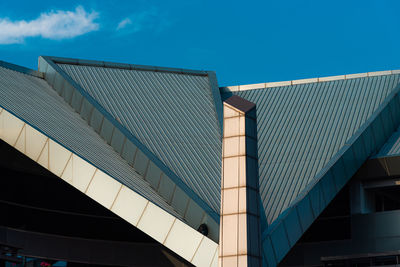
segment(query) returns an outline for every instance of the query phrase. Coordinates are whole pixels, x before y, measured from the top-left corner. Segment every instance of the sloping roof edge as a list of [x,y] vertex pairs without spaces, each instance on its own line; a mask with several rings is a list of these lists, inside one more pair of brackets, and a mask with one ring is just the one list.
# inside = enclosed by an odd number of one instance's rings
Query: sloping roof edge
[[375,152],[380,149],[393,133],[400,123],[400,83],[370,117],[332,158],[325,167],[318,173],[314,179],[299,195],[287,210],[282,213],[262,234],[262,242],[263,246],[262,250],[265,263],[269,266],[276,266],[281,261],[323,210],[350,179],[366,160]]
[[388,70],[386,71],[380,71],[361,73],[351,74],[332,76],[312,78],[294,80],[286,81],[268,82],[264,83],[252,84],[241,85],[229,86],[220,87],[220,92],[223,93],[241,91],[261,89],[271,88],[275,87],[290,86],[300,84],[305,84],[325,82],[341,80],[355,79],[358,78],[380,76],[387,75],[400,74],[400,70]]
[[[75,64],[76,60],[72,59],[70,60],[65,58],[55,58],[48,56],[39,56],[39,66],[40,64],[40,60],[44,60],[48,64],[60,75],[73,86],[97,109],[118,129],[133,143],[159,168],[169,177],[173,180],[173,182],[183,190],[187,194],[219,225],[219,215],[202,199],[188,186],[167,166],[144,145],[133,135],[119,122],[110,114],[90,95],[66,73],[55,63],[61,61],[64,65],[69,60],[69,64]],[[80,64],[95,64],[100,67],[106,63],[99,61],[93,61],[79,60]],[[209,72],[201,72],[200,75],[209,75]],[[155,70],[153,66],[145,70]],[[194,71],[188,71],[193,74],[194,74]],[[218,90],[217,86],[213,91]],[[221,115],[222,113],[222,103],[221,105]],[[112,65],[115,67],[114,63],[110,63]]]
[[[88,182],[87,189],[81,192],[125,220],[151,237],[161,244],[170,249],[188,261],[199,266],[217,266],[217,259],[218,243],[208,238],[186,224],[174,215],[160,207],[145,197],[127,187],[107,174],[103,175],[97,167],[88,162],[95,170],[92,178]],[[65,170],[70,166],[70,175],[72,175],[73,164],[69,164],[73,158],[78,157],[74,152],[48,137],[53,145],[59,147],[54,154],[48,154],[49,159],[57,158],[57,153],[63,153],[67,150],[71,155],[65,163],[64,171],[60,174],[56,174],[56,168],[49,164],[50,160],[44,161],[47,163],[40,162],[40,158],[35,162],[79,190],[78,185],[68,180],[68,175]],[[13,121],[22,122],[24,126],[21,125],[21,131],[29,124],[4,108],[0,108],[0,116],[7,113],[11,115]],[[113,193],[113,197],[111,207],[108,199],[102,196],[102,187],[107,186]],[[131,213],[130,205],[136,206],[139,212],[132,216]],[[46,134],[31,126],[42,137],[47,137]],[[17,144],[8,144],[22,153],[24,152],[17,148]],[[97,176],[97,186],[93,185],[93,181]],[[128,199],[130,206],[120,202],[126,201]],[[182,247],[182,243],[193,245]],[[50,141],[45,143],[44,147],[48,146]]]
[[[125,186],[130,187],[121,181],[115,177],[106,169],[93,162],[93,161],[86,156],[79,152],[72,149],[61,142],[52,136],[49,136],[44,130],[33,124],[25,118],[14,112],[6,107],[0,105],[0,111],[2,110],[7,112],[11,115],[25,124],[30,126],[34,130],[40,134],[50,139],[57,145],[64,148],[67,151],[79,157],[100,171],[111,177],[117,181]],[[183,220],[183,217],[174,210],[173,209],[169,210],[164,206],[160,205],[154,201],[148,198],[146,195],[139,191],[134,191],[139,195],[148,200],[166,212],[179,219],[179,220]],[[25,73],[23,69],[27,69],[26,68],[6,62],[3,63],[6,63],[0,67],[6,68],[19,73],[24,74],[30,75],[30,73]],[[37,77],[36,75],[31,75],[37,78],[44,80],[45,79],[41,77]],[[14,66],[18,67],[22,69],[22,72],[19,68],[15,69]],[[161,198],[158,194],[157,196]]]
[[39,78],[44,78],[44,74],[38,71],[34,70],[21,66],[13,64],[8,62],[2,61],[0,59],[0,67],[2,67],[15,71],[25,74],[33,76]]
[[68,58],[48,56],[40,56],[43,58],[47,58],[54,62],[54,63],[65,64],[77,65],[90,66],[111,68],[131,70],[156,71],[154,72],[165,72],[183,74],[201,76],[205,76],[209,75],[209,71],[202,71],[186,69],[166,67],[162,67],[146,65],[142,65],[121,63],[103,61],[89,60],[85,60],[72,58]]
[[210,83],[217,115],[220,126],[222,133],[222,123],[223,119],[222,108],[222,103],[220,94],[220,90],[218,84],[216,75],[214,71],[204,71],[187,69],[155,66],[120,63],[103,61],[89,60],[85,60],[72,58],[68,58],[47,56],[40,56],[46,58],[50,58],[54,63],[63,64],[90,66],[112,68],[118,69],[135,70],[162,72],[182,74],[200,76],[208,76]]

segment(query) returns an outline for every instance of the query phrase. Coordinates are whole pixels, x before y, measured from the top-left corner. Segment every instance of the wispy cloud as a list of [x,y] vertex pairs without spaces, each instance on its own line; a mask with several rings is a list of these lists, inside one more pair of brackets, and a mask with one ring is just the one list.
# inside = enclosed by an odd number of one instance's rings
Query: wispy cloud
[[49,39],[63,39],[72,38],[98,29],[99,25],[93,21],[98,17],[98,13],[93,11],[90,13],[86,12],[82,6],[78,6],[74,11],[67,11],[59,10],[46,13],[41,13],[40,16],[36,19],[28,21],[23,20],[17,21],[13,21],[7,18],[0,18],[0,44],[22,43],[27,37],[35,37],[40,36]]
[[124,28],[128,25],[132,24],[132,22],[130,18],[126,18],[122,20],[118,25],[116,29],[119,30]]
[[166,20],[167,14],[160,12],[157,8],[153,7],[145,11],[135,13],[125,18],[119,22],[115,30],[119,32],[117,33],[122,35],[136,33],[140,31],[144,31],[149,30],[156,33],[160,32],[170,25],[170,22]]

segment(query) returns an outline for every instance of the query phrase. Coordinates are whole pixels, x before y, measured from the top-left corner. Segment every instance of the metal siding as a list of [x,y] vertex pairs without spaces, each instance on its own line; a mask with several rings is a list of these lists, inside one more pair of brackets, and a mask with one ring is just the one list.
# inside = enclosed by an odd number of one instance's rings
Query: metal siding
[[391,136],[389,140],[382,148],[374,157],[375,158],[381,158],[391,156],[396,156],[400,155],[400,126],[395,133]]
[[280,224],[271,235],[271,239],[277,259],[278,263],[279,262],[283,259],[286,253],[284,253],[290,249],[289,239],[288,241],[284,226],[284,224]]
[[[399,156],[400,154],[400,127],[392,134],[387,143],[385,143],[381,149],[373,158],[379,158],[395,156]],[[400,106],[399,101],[393,102],[394,103],[390,105],[390,115],[391,113],[392,120],[396,121],[399,119],[400,115]]]
[[[304,232],[319,215],[326,205],[330,203],[326,201],[321,201],[321,197],[328,199],[332,197],[326,187],[335,187],[335,191],[339,191],[361,166],[366,159],[388,139],[388,133],[393,132],[396,126],[400,124],[400,120],[396,120],[388,111],[390,107],[400,105],[399,96],[400,86],[397,79],[390,90],[383,90],[387,92],[379,95],[384,98],[380,101],[373,100],[375,108],[372,113],[365,117],[365,121],[360,121],[361,125],[353,130],[342,131],[350,135],[344,143],[323,167],[308,183],[300,192],[290,206],[279,215],[262,235],[265,255],[275,249],[268,246],[271,238],[275,240],[277,239],[272,237],[278,235],[283,225],[298,224],[300,220],[301,228]],[[282,257],[288,252],[290,248],[280,247],[277,265]],[[355,117],[365,113],[362,109],[358,112],[352,111],[349,116],[352,121],[356,121]],[[287,232],[291,241],[290,247],[298,237],[295,237],[296,233]],[[365,107],[365,102],[361,105],[355,105],[354,109]],[[330,180],[333,175],[334,183],[330,185],[326,182]],[[355,98],[359,98],[359,93],[351,93]],[[341,124],[351,127],[347,120]],[[390,119],[392,122],[384,122],[385,119]],[[386,86],[389,84],[380,82],[381,85]],[[299,217],[299,221],[295,216],[296,212]],[[345,138],[341,137],[337,139],[346,140]],[[379,90],[374,85],[374,90]],[[271,243],[275,246],[274,242]]]
[[116,119],[180,178],[187,185],[209,205],[215,212],[219,214],[221,159],[221,137],[212,89],[207,76],[199,76],[184,74],[136,70],[128,70],[76,65],[59,64],[59,66]]
[[155,191],[151,189],[150,185],[144,181],[128,163],[124,160],[109,146],[105,144],[103,139],[58,95],[44,80],[0,67],[0,106],[35,128],[78,155],[120,182],[162,208],[176,217],[181,218]]
[[[240,96],[257,104],[257,121],[260,192],[268,223],[272,222],[284,211],[324,167],[346,142],[373,113],[384,100],[400,82],[399,75],[380,76],[316,83],[232,92],[223,94],[221,98],[225,99],[233,94]],[[356,150],[357,160],[364,148],[359,145]],[[385,133],[391,125],[391,121],[385,121]],[[347,164],[352,172],[354,168]],[[354,156],[351,150],[352,159],[354,163]],[[400,151],[400,141],[398,141],[399,153]]]
[[299,240],[303,233],[299,219],[299,218],[296,211],[292,212],[289,211],[288,216],[284,218],[284,222],[283,223],[285,226],[287,232],[291,247],[295,245],[298,240]]
[[262,251],[263,249],[263,257],[266,261],[267,265],[270,267],[276,266],[277,264],[276,258],[273,245],[271,239],[268,237],[263,244]]

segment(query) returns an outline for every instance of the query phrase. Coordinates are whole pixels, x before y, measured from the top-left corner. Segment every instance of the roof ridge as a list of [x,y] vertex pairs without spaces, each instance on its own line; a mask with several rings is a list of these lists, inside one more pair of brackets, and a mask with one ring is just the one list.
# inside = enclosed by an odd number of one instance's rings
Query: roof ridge
[[[64,79],[86,99],[96,109],[117,129],[131,142],[152,162],[164,173],[183,191],[198,205],[216,222],[219,220],[219,216],[212,206],[203,199],[178,176],[173,170],[162,161],[160,157],[153,153],[148,146],[143,143],[129,130],[122,124],[120,120],[115,117],[109,112],[92,96],[65,71],[56,63],[60,61],[56,61],[53,57],[45,56],[39,56],[39,66],[41,65],[40,61],[42,60],[48,65],[47,70],[50,68],[56,73],[53,78],[49,78],[50,80],[49,84],[54,88],[56,74],[59,75]],[[214,76],[213,72],[206,75]]]
[[17,72],[43,79],[44,77],[43,73],[35,70],[31,69],[18,65],[17,65],[7,62],[0,60],[0,67],[6,68]]
[[184,69],[180,68],[164,67],[146,65],[142,65],[122,63],[102,61],[92,60],[88,60],[72,58],[68,58],[48,56],[41,56],[51,59],[54,63],[59,64],[64,64],[77,65],[99,67],[110,68],[132,70],[152,71],[159,72],[165,72],[182,74],[186,74],[200,76],[207,76],[210,71],[196,70]]
[[370,72],[351,74],[331,76],[312,78],[301,79],[285,81],[271,82],[252,84],[241,85],[220,87],[220,92],[222,93],[240,91],[252,90],[259,89],[263,89],[275,87],[290,86],[300,84],[307,84],[324,82],[351,79],[369,77],[388,75],[400,74],[400,69],[394,70],[380,71]]

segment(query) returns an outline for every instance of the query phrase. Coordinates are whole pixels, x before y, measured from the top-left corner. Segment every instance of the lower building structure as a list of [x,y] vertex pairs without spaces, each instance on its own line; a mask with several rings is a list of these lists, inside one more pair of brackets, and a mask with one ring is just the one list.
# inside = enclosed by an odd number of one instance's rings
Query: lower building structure
[[0,149],[2,180],[0,235],[1,260],[18,264],[26,257],[42,259],[50,262],[63,261],[72,266],[84,265],[127,266],[349,266],[395,265],[399,263],[400,249],[400,161],[400,71],[388,71],[259,84],[219,87],[215,72],[201,71],[42,56],[37,71],[0,61]]

